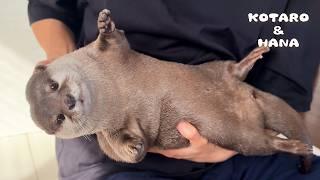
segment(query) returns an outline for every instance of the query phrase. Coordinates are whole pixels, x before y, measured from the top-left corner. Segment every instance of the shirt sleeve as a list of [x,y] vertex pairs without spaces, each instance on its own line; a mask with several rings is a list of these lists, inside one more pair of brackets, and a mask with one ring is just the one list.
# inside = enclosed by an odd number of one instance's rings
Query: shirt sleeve
[[59,20],[69,27],[72,31],[76,31],[80,24],[77,10],[77,0],[29,0],[28,7],[28,12],[29,20],[30,24],[43,19],[51,18]]

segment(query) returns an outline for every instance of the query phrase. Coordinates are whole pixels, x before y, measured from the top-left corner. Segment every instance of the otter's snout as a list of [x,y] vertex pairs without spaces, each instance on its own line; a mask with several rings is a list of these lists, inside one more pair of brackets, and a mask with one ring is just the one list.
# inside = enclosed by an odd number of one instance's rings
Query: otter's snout
[[75,107],[76,103],[76,99],[74,98],[75,97],[69,94],[67,94],[65,99],[64,102],[66,106],[67,106],[69,110],[71,110]]

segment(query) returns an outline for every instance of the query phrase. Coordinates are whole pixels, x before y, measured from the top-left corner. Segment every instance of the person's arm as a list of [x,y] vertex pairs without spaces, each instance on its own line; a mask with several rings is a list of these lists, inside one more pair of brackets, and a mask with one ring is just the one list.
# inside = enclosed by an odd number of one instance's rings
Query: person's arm
[[81,22],[81,18],[78,17],[77,6],[77,1],[55,0],[46,1],[38,0],[29,0],[28,7],[28,11],[29,21],[31,25],[33,31],[40,45],[46,53],[47,59],[53,59],[60,56],[70,52],[75,49],[75,39],[74,32],[78,32]]
[[44,19],[33,23],[32,24],[31,26],[34,34],[43,50],[44,50],[46,54],[46,59],[51,60],[75,50],[75,43],[74,36],[72,32],[64,23],[59,20],[53,19]]

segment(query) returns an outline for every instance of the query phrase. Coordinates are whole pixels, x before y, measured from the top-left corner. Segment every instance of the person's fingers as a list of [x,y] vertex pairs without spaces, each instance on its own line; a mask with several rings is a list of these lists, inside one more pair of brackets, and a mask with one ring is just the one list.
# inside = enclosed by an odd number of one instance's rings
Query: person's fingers
[[164,150],[162,150],[156,147],[152,147],[148,149],[148,152],[155,153],[160,153],[160,155],[162,151],[166,151]]
[[181,135],[189,140],[197,140],[200,136],[200,135],[195,127],[190,124],[191,123],[186,122],[182,121],[184,122],[180,122],[177,126],[177,128]]
[[212,153],[210,158],[209,156],[208,159],[210,159],[211,162],[222,162],[238,154],[237,152],[231,150],[220,148],[222,147],[216,146],[218,147],[214,147],[216,148],[215,153]]
[[237,154],[239,154],[235,151],[223,148],[219,146],[216,146],[215,149],[216,158],[221,158],[219,159],[224,160],[229,158]]
[[232,157],[238,153],[234,151],[226,149],[223,148],[214,144],[207,143],[206,145],[199,147],[195,147],[191,146],[186,148],[175,149],[163,150],[156,148],[150,148],[149,152],[161,154],[169,158],[181,159],[190,160],[196,162],[222,162]]
[[160,154],[170,158],[181,159],[190,160],[196,162],[220,162],[224,161],[237,154],[237,152],[230,150],[225,149],[220,147],[213,144],[208,143],[199,149],[199,147],[190,147],[178,149],[166,150],[160,152]]
[[46,65],[52,62],[54,60],[52,59],[46,59],[48,60],[43,60],[37,63],[37,65]]
[[203,138],[199,133],[197,129],[191,124],[183,121],[184,122],[180,122],[177,126],[178,131],[179,131],[182,136],[189,140],[191,145],[202,145],[207,143],[208,142],[207,139]]
[[148,152],[161,154],[165,156],[170,158],[183,159],[187,159],[193,156],[196,152],[193,148],[189,147],[184,148],[174,149],[163,150],[156,148],[153,147],[149,149]]
[[187,147],[188,148],[173,149],[165,150],[161,150],[156,153],[158,153],[170,158],[181,159],[189,159],[189,158],[194,156],[195,152],[194,154],[193,150]]
[[177,128],[181,135],[190,141],[190,146],[184,148],[164,150],[154,147],[150,148],[148,152],[158,153],[170,158],[181,159],[189,160],[197,162],[220,162],[228,159],[238,153],[233,151],[225,149],[214,144],[208,143],[208,140],[200,135],[197,129],[191,124],[185,121],[178,123]]

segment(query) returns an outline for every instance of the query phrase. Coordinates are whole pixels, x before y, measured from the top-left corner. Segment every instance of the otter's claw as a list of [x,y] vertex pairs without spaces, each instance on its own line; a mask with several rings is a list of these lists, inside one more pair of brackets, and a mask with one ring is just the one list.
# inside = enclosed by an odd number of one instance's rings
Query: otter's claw
[[105,9],[103,10],[99,13],[99,15],[97,25],[98,25],[99,33],[102,34],[110,34],[115,31],[115,25],[113,21],[111,19],[111,15],[110,17],[111,13],[110,10],[106,9]]
[[144,157],[146,153],[146,149],[144,140],[141,138],[137,136],[130,134],[125,134],[123,144],[124,144],[124,148],[128,154],[128,155],[130,158],[130,162],[133,163],[140,162]]

